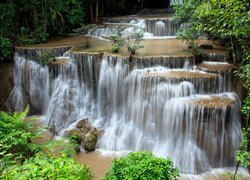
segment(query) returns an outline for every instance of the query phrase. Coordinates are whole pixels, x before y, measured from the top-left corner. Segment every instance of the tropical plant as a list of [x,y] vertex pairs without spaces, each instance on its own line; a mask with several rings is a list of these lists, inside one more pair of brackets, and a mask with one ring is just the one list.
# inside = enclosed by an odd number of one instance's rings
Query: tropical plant
[[179,4],[174,4],[175,13],[174,16],[174,20],[178,23],[182,24],[177,34],[177,38],[182,41],[186,41],[187,44],[191,52],[192,53],[197,56],[201,55],[201,50],[198,45],[198,39],[201,34],[201,31],[196,28],[199,21],[194,15],[195,12],[197,7],[201,4],[202,0],[187,0],[181,2],[183,3]]
[[193,15],[198,21],[197,26],[196,24],[196,29],[200,31],[206,32],[209,36],[218,38],[221,40],[228,41],[230,45],[230,51],[232,52],[234,63],[240,63],[243,59],[245,55],[244,51],[249,50],[249,43],[250,26],[248,26],[250,23],[249,13],[250,5],[248,0],[223,0],[219,1],[215,0],[204,2],[199,6],[196,9]]
[[43,65],[47,65],[52,62],[55,61],[55,56],[52,51],[51,49],[43,49],[45,50],[41,50],[40,54],[37,56],[37,60],[40,61],[41,64]]
[[38,133],[38,131],[34,131],[36,132],[31,131],[32,127],[32,124],[27,122],[27,123],[24,122],[24,118],[25,118],[29,110],[29,108],[25,108],[27,109],[23,112],[19,113],[20,112],[15,112],[11,114],[4,112],[0,112],[0,159],[1,169],[3,169],[10,165],[17,163],[21,163],[24,159],[28,158],[35,154],[39,150],[39,146],[31,142],[35,139],[39,137],[40,133]]
[[250,143],[250,127],[246,128],[243,129],[242,140],[240,146],[240,150],[236,152],[236,160],[239,161],[242,166],[246,167],[250,167],[250,153],[249,149]]
[[4,60],[5,58],[9,58],[11,54],[12,50],[12,45],[13,47],[11,40],[7,38],[5,38],[1,36],[0,37],[0,60]]
[[131,33],[129,34],[127,38],[126,43],[125,43],[130,54],[130,56],[135,54],[138,49],[143,48],[143,46],[139,44],[142,42],[144,34],[144,31],[140,29],[136,29]]
[[129,179],[140,180],[138,179],[156,180],[160,180],[164,179],[169,180],[176,179],[179,175],[179,171],[175,166],[174,168],[173,162],[169,159],[160,158],[156,157],[150,152],[133,152],[135,153],[131,153],[127,156],[119,159],[115,159],[113,162],[111,167],[107,173],[105,177],[106,180],[112,180]]
[[64,157],[48,156],[41,154],[37,154],[36,156],[26,160],[22,165],[18,165],[14,166],[9,169],[4,171],[1,177],[3,179],[15,180],[16,179],[28,179],[32,180],[43,179],[57,179],[80,180],[89,180],[90,178],[90,173],[88,167],[85,165],[81,165],[77,163],[74,159],[68,157]]
[[86,43],[86,47],[90,47],[90,43],[89,42],[91,37],[92,36],[88,35],[89,31],[93,31],[97,29],[99,27],[95,24],[81,24],[81,27],[78,28],[73,30],[74,34],[79,34],[83,35],[84,39],[85,37]]

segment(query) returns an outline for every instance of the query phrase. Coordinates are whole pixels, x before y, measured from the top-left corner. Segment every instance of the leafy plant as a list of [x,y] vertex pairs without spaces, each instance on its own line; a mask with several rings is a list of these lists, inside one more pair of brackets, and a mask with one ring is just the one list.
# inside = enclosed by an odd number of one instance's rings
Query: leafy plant
[[128,35],[126,43],[127,48],[130,54],[130,55],[134,55],[138,49],[143,48],[143,46],[139,44],[142,42],[144,33],[142,30],[138,29],[134,30],[131,34]]
[[75,140],[69,139],[61,139],[59,140],[55,140],[44,143],[40,145],[40,153],[44,153],[46,155],[56,155],[58,157],[70,157],[79,149],[75,149],[80,147],[78,145]]
[[140,180],[138,179],[157,180],[167,179],[169,180],[176,179],[179,175],[179,170],[175,167],[170,159],[159,158],[154,156],[151,152],[133,152],[135,153],[131,153],[127,156],[120,159],[114,160],[112,166],[109,170],[105,177],[106,180],[112,180],[129,179]]
[[42,179],[57,179],[80,180],[89,180],[90,178],[90,173],[88,167],[85,165],[81,165],[77,163],[74,159],[67,157],[46,156],[42,154],[37,154],[36,156],[31,158],[27,160],[21,165],[14,166],[10,169],[8,171],[4,171],[1,178],[6,179],[12,180],[19,179],[29,179],[33,180]]
[[97,49],[98,53],[98,54],[100,58],[103,57],[104,53],[104,49],[100,48]]
[[0,162],[1,166],[0,166],[2,169],[12,164],[18,163],[22,162],[25,158],[28,158],[35,154],[39,150],[39,146],[31,142],[38,137],[39,137],[39,135],[38,131],[32,132],[31,130],[32,126],[31,123],[24,123],[24,119],[26,116],[29,110],[27,107],[25,111],[20,113],[18,112],[12,113],[14,114],[9,114],[5,112],[0,112]]
[[11,54],[13,44],[12,46],[12,44],[11,40],[7,38],[5,38],[1,36],[0,37],[0,60],[2,60],[6,58],[9,58]]
[[243,129],[242,140],[240,144],[240,150],[236,152],[236,160],[239,161],[242,166],[246,167],[250,167],[250,153],[249,149],[250,143],[250,127]]
[[116,53],[120,51],[120,46],[117,44],[113,44],[111,48],[111,52],[114,53]]
[[178,30],[177,37],[179,40],[184,41],[187,43],[188,47],[192,54],[196,56],[198,56],[202,54],[201,48],[199,48],[198,43],[198,39],[201,33],[201,32],[197,27],[198,22],[199,24],[199,20],[198,18],[194,16],[194,11],[195,13],[197,7],[201,4],[202,0],[186,0],[188,1],[184,1],[180,4],[175,4],[174,9],[175,9],[174,20],[179,23],[183,23],[180,29]]
[[18,39],[18,43],[21,45],[30,44],[34,44],[43,43],[47,41],[49,36],[49,34],[45,32],[42,26],[38,26],[40,27],[36,27],[38,28],[34,30],[36,31],[31,32],[28,28],[22,27],[21,28],[20,37]]
[[50,49],[46,49],[42,50],[37,58],[40,62],[42,65],[46,65],[54,61],[55,61],[55,57]]
[[98,28],[99,27],[95,24],[86,24],[88,25],[84,24],[81,24],[81,27],[78,28],[73,30],[73,31],[75,34],[79,34],[83,35],[84,39],[85,37],[86,43],[86,47],[90,47],[89,41],[91,37],[91,36],[88,35],[88,33],[90,30],[94,30]]

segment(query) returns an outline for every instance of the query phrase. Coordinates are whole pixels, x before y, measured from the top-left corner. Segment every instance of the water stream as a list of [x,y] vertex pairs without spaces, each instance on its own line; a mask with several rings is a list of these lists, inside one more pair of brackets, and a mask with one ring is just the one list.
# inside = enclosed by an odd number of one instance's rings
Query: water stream
[[[234,159],[235,153],[239,146],[241,132],[240,113],[240,100],[235,92],[230,79],[220,73],[197,70],[193,56],[172,56],[134,57],[131,62],[130,57],[106,54],[102,57],[94,53],[81,53],[70,51],[63,55],[64,50],[57,48],[56,52],[57,56],[63,56],[54,63],[47,65],[42,65],[36,58],[41,50],[36,48],[25,51],[21,48],[16,49],[14,74],[15,80],[15,86],[6,104],[9,110],[23,110],[29,103],[32,114],[41,114],[46,116],[45,124],[54,129],[57,135],[62,136],[67,128],[78,120],[87,117],[93,125],[104,129],[104,133],[98,144],[99,151],[111,152],[126,152],[142,150],[152,151],[155,155],[172,158],[175,165],[179,167],[183,173],[194,174],[208,172],[215,168],[231,167],[235,165]],[[160,32],[165,31],[163,22],[156,20],[155,24]],[[208,55],[203,61],[212,61],[217,58],[213,55]],[[225,61],[224,56],[221,61]]]

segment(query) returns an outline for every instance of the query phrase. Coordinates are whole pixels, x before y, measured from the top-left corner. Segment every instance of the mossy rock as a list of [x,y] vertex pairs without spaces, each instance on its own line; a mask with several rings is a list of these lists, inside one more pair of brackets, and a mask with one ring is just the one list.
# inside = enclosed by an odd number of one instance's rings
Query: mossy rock
[[76,128],[74,129],[72,129],[68,131],[68,137],[72,138],[70,139],[76,140],[76,142],[80,144],[83,138],[82,133],[80,130],[81,129]]
[[84,147],[86,151],[93,151],[95,150],[98,139],[98,135],[97,134],[96,129],[94,129],[87,133],[83,141],[84,143]]
[[87,127],[91,127],[91,125],[86,117],[85,119],[83,119],[77,122],[76,127],[80,129],[80,128]]

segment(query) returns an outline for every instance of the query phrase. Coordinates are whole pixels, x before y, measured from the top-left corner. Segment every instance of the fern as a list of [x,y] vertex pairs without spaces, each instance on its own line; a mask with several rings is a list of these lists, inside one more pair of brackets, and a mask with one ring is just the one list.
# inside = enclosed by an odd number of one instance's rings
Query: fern
[[31,125],[32,124],[26,123],[25,124],[24,119],[27,115],[29,111],[29,107],[27,107],[24,112],[15,112],[12,114],[5,112],[0,112],[0,166],[0,170],[4,170],[7,166],[21,162],[26,158],[30,157],[31,156],[38,151],[38,146],[37,146],[31,142],[38,137],[40,133],[30,131]]

